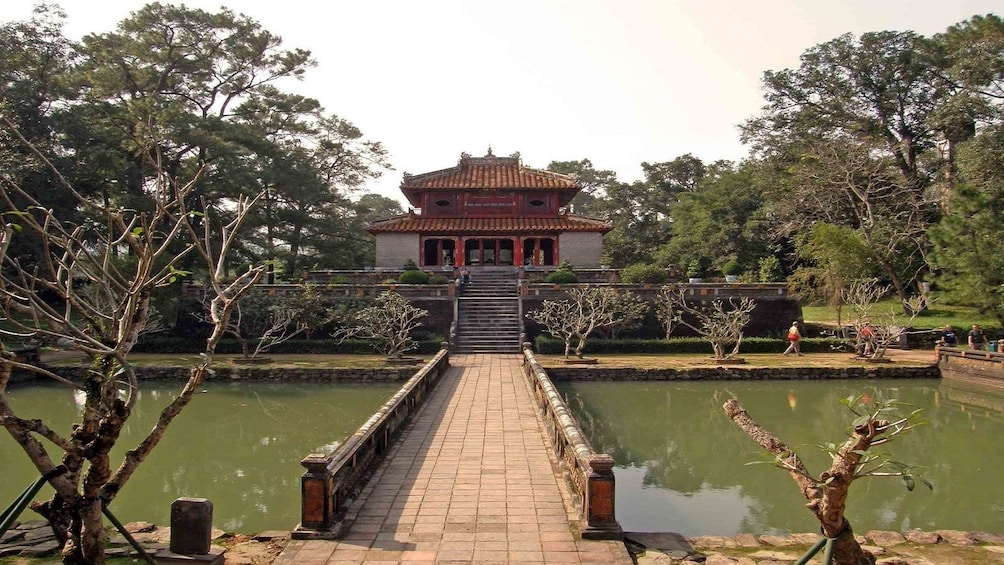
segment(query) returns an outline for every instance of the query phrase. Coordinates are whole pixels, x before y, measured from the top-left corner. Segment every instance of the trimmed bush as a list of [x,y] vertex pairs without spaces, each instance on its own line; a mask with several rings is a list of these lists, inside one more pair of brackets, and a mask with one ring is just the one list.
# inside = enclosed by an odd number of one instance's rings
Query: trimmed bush
[[402,284],[428,284],[430,281],[430,276],[426,272],[419,270],[407,270],[402,272],[399,278],[399,282]]
[[621,282],[632,284],[662,284],[668,282],[669,278],[667,271],[659,265],[638,263],[629,266],[623,269],[621,275]]
[[574,272],[568,270],[560,269],[548,275],[546,282],[554,284],[564,284],[579,283],[578,279]]
[[[378,353],[370,340],[346,340],[340,343],[334,340],[299,340],[293,339],[274,346],[262,356],[273,354],[357,354],[372,355]],[[138,353],[160,353],[197,354],[203,352],[205,347],[205,341],[159,336],[142,338],[132,350]],[[418,348],[409,352],[425,354],[438,352],[444,339],[439,336],[430,336],[426,339],[416,340]],[[238,355],[242,353],[240,344],[236,340],[226,339],[221,341],[216,350],[220,355]]]
[[447,284],[450,280],[448,278],[440,274],[436,274],[429,277],[428,284],[439,285]]
[[[707,340],[697,337],[676,337],[669,340],[639,339],[621,339],[615,340],[589,339],[584,354],[713,354],[711,345]],[[782,353],[787,346],[787,340],[778,338],[744,338],[740,354],[761,353]],[[801,352],[814,352],[853,351],[853,346],[844,340],[831,338],[810,338],[801,340]],[[534,351],[543,354],[560,355],[564,353],[564,342],[543,334],[537,336],[534,342]]]

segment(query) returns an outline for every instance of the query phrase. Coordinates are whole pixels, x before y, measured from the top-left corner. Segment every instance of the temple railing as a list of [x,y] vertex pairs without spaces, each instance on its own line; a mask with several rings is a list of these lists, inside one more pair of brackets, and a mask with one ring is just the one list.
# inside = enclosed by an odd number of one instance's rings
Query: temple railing
[[569,483],[577,497],[577,505],[581,519],[580,532],[582,537],[588,539],[622,539],[623,532],[615,516],[615,479],[613,470],[614,460],[609,455],[594,453],[554,385],[535,357],[529,343],[523,343],[523,361],[524,373],[532,387],[536,405],[545,423],[549,439],[558,459],[567,472]]
[[328,454],[309,454],[300,463],[306,470],[301,477],[301,522],[291,534],[293,539],[336,539],[347,527],[346,512],[397,438],[450,366],[448,349],[444,347],[362,426],[333,452]]

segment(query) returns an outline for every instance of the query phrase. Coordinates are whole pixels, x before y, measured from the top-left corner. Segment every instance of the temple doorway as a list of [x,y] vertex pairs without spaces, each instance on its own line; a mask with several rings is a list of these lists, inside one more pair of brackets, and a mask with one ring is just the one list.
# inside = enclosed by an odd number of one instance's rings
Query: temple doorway
[[514,253],[515,247],[514,240],[510,238],[472,238],[464,241],[465,265],[514,265],[515,257]]

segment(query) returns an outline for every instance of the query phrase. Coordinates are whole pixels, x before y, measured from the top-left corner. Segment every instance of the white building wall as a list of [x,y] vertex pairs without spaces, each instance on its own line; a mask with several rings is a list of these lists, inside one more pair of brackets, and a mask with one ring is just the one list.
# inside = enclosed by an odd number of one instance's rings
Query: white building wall
[[558,239],[559,251],[559,262],[569,261],[574,267],[591,268],[599,267],[602,260],[602,234],[593,232],[589,233],[572,232],[560,234]]
[[420,238],[419,234],[380,233],[375,235],[375,264],[376,268],[398,269],[402,267],[409,258],[419,265]]

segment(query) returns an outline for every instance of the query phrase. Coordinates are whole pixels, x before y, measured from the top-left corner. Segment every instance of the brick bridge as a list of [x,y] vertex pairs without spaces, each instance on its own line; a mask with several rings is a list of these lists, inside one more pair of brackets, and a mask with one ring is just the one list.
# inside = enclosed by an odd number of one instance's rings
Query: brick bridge
[[[303,461],[304,518],[276,564],[323,563],[599,563],[632,564],[614,517],[612,459],[590,453],[560,407],[556,412],[547,399],[556,395],[548,381],[542,384],[535,378],[544,371],[520,354],[472,354],[451,356],[444,350],[333,455],[311,455]],[[351,492],[351,484],[365,484],[359,492]],[[566,479],[557,458],[563,459]],[[364,471],[371,462],[375,471]]]

